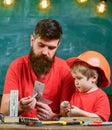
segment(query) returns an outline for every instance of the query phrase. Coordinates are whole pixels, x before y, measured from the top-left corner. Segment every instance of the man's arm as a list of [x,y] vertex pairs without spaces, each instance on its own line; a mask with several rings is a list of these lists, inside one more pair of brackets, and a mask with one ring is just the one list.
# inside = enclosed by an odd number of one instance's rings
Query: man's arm
[[[29,111],[33,109],[35,107],[36,101],[33,97],[32,99],[29,95],[29,97],[22,98],[18,103],[18,113],[20,114],[25,111]],[[9,108],[10,103],[9,105],[10,101],[10,94],[3,94],[2,98],[1,109],[1,114],[2,112],[5,116],[9,116],[10,112],[9,114],[10,111],[9,109],[10,107]]]
[[[2,98],[1,107],[1,111],[0,112],[4,114],[5,116],[9,116],[10,112],[9,108],[10,108],[9,104],[10,106],[9,102],[10,104],[10,94],[3,94]],[[19,102],[19,107],[18,105],[19,109],[18,112],[21,113],[22,111],[20,104]]]
[[3,94],[2,98],[1,107],[1,113],[2,113],[6,116],[10,115],[9,114],[9,104],[10,98],[10,94]]

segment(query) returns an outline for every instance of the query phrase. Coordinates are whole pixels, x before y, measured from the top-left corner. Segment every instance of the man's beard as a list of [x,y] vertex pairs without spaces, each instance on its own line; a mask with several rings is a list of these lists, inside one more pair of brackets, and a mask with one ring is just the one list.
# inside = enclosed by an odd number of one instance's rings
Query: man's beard
[[33,70],[35,74],[39,77],[41,77],[43,75],[47,74],[50,70],[52,66],[54,60],[55,54],[53,58],[48,58],[47,56],[40,54],[42,55],[35,55],[33,51],[33,49],[31,49],[30,53],[29,57],[30,55],[30,63]]

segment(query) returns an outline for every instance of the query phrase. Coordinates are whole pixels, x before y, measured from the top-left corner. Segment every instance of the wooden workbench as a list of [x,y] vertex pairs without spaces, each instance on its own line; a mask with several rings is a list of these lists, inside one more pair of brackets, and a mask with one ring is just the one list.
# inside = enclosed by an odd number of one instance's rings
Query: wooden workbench
[[[5,124],[7,123],[2,124],[1,122],[0,126],[0,130],[112,130],[112,125],[110,126],[88,126],[76,125],[72,125],[64,126],[60,124],[52,125],[51,124],[47,125],[42,125],[41,127],[33,126],[28,126],[15,123]],[[68,121],[70,120],[71,121],[75,119],[79,120],[83,120],[84,122],[89,121],[95,122],[96,121],[101,121],[100,118],[96,118],[80,117],[76,117],[78,118],[73,117],[69,117],[65,118],[67,117],[63,117],[61,118],[60,119],[60,120],[65,121],[67,120]]]
[[72,125],[68,126],[54,125],[46,125],[45,127],[45,125],[41,127],[34,127],[28,126],[17,124],[0,124],[0,130],[112,130],[112,126],[85,126],[73,125],[75,126]]

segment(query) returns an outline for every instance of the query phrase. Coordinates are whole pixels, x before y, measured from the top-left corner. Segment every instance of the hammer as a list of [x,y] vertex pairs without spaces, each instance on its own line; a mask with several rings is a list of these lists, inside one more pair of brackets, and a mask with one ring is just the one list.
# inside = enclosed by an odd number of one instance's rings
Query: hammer
[[42,125],[57,125],[57,124],[65,126],[68,125],[81,125],[85,122],[81,121],[43,121],[37,120],[39,121],[30,121],[26,123],[26,125],[31,126],[42,127]]

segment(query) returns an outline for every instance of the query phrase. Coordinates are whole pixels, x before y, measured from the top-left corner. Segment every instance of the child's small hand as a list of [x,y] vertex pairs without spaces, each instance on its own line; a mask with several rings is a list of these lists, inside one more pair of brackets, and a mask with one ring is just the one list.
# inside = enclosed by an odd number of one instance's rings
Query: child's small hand
[[69,114],[72,116],[78,116],[78,114],[80,111],[80,109],[78,107],[74,106],[73,105],[68,113]]
[[65,117],[66,115],[67,117],[67,113],[69,112],[70,105],[69,101],[63,101],[62,103],[61,101],[60,108],[60,114]]

